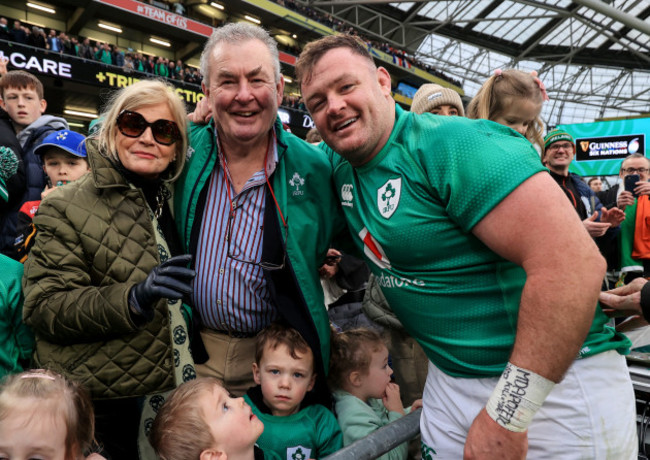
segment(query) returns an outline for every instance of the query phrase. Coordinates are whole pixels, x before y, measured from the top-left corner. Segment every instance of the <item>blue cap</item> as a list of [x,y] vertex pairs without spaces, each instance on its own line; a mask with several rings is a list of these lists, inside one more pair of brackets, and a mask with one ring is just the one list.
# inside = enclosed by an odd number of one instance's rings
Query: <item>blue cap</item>
[[61,130],[52,133],[45,137],[42,143],[34,149],[34,153],[38,155],[42,155],[51,147],[59,148],[74,156],[85,158],[87,157],[85,138],[83,135],[73,131],[67,130]]

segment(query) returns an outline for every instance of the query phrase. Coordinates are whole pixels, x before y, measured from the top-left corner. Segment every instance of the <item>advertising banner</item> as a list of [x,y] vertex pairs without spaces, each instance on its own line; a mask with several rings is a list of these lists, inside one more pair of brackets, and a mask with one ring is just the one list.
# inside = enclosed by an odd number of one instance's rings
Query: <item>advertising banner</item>
[[[88,60],[65,54],[54,52],[6,41],[0,39],[0,56],[8,59],[8,70],[24,70],[33,74],[60,78],[90,85],[113,88],[122,88],[142,79],[154,77],[140,72],[127,73],[120,67],[107,65],[98,61]],[[176,87],[176,92],[188,105],[193,106],[204,97],[199,85],[187,83],[179,80],[167,79],[167,81]]]
[[576,144],[576,155],[570,167],[570,171],[583,176],[596,176],[617,175],[622,160],[629,155],[635,153],[646,155],[646,140],[650,134],[650,118],[639,118],[637,119],[606,121],[589,123],[561,125],[557,127],[564,130],[574,137]]

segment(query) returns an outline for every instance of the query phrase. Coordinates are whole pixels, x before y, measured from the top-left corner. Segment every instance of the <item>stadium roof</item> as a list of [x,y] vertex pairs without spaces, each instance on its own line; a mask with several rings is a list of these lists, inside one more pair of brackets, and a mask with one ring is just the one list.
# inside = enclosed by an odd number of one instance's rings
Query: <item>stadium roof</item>
[[551,101],[545,104],[542,116],[547,125],[588,122],[604,118],[650,116],[650,2],[645,0],[452,0],[391,2],[382,0],[309,0],[308,4],[354,25],[365,34],[410,52],[418,59],[434,66],[462,82],[466,94],[473,96],[484,81],[498,68],[517,68],[528,71],[536,70],[547,88]]

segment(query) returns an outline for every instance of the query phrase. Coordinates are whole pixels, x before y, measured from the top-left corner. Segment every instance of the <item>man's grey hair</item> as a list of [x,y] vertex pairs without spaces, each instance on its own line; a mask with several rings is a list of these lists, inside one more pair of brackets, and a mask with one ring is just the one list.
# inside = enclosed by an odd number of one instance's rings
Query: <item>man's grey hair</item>
[[650,159],[645,156],[644,154],[636,153],[635,154],[631,154],[624,158],[621,163],[620,170],[622,171],[625,162],[632,159],[638,158],[642,158],[646,160],[648,164],[649,169],[650,167]]
[[209,87],[210,64],[211,56],[216,46],[222,43],[227,43],[238,44],[250,40],[258,40],[264,43],[269,51],[274,69],[275,83],[279,82],[281,77],[278,48],[277,43],[269,34],[265,29],[255,25],[241,22],[242,23],[230,23],[216,29],[207,41],[200,58],[200,69],[204,85]]

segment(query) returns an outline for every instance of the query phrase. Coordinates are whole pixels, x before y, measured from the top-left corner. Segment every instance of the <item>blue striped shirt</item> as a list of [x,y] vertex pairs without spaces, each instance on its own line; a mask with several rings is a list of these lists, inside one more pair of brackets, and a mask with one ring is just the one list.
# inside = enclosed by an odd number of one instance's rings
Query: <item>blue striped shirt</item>
[[[227,170],[228,180],[225,180],[223,165],[218,162],[210,177],[204,212],[197,249],[195,269],[197,273],[194,282],[193,300],[205,326],[215,330],[255,333],[270,324],[279,315],[272,304],[262,269],[256,265],[237,261],[227,255],[228,243],[226,239],[230,204],[228,186],[234,209],[231,226],[232,238],[230,249],[232,256],[244,260],[261,261],[266,184],[264,170],[260,170],[249,179],[236,196]],[[275,169],[277,161],[277,150],[274,136],[268,156],[266,168],[269,177]]]

